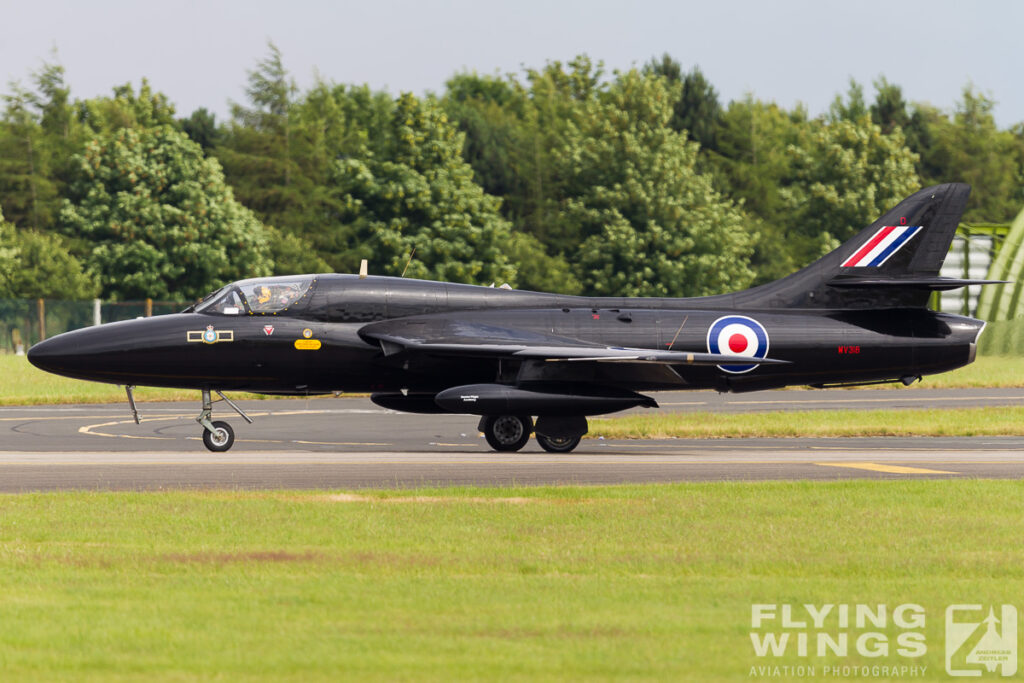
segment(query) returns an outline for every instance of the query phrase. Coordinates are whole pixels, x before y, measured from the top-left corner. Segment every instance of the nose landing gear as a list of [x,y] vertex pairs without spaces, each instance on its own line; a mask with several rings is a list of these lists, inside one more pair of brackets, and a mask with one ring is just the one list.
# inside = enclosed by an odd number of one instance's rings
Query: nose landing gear
[[[196,421],[204,428],[203,437],[203,442],[207,449],[213,452],[225,452],[231,448],[235,440],[234,432],[230,425],[223,421],[212,421],[212,409],[213,403],[210,390],[204,389],[202,393],[202,410]],[[247,423],[252,424],[253,420],[238,406],[217,389],[216,394],[241,416]]]
[[223,421],[216,421],[211,423],[212,431],[208,429],[204,429],[203,436],[203,442],[207,449],[213,452],[224,452],[232,447],[234,440],[234,434],[233,430],[229,424]]

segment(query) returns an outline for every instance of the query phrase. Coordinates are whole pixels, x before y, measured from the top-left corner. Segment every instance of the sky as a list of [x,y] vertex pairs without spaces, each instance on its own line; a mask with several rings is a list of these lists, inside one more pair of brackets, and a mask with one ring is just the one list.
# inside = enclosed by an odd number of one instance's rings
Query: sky
[[874,95],[870,84],[881,75],[902,87],[906,98],[951,111],[968,82],[996,101],[995,114],[1000,128],[1024,121],[1024,93],[1019,65],[1024,63],[1024,1],[886,0],[645,1],[565,0],[472,1],[322,0],[129,0],[0,0],[0,92],[7,93],[12,79],[26,83],[55,47],[74,98],[109,94],[113,86],[148,78],[152,86],[168,95],[182,117],[203,106],[225,119],[231,101],[243,102],[247,71],[267,54],[267,40],[275,42],[300,89],[309,87],[318,76],[332,82],[365,84],[392,92],[443,92],[445,80],[458,71],[507,74],[585,53],[610,69],[626,70],[667,52],[688,69],[698,64],[725,102],[750,94],[788,108],[803,102],[813,116],[822,113],[853,77],[865,85],[869,99]]

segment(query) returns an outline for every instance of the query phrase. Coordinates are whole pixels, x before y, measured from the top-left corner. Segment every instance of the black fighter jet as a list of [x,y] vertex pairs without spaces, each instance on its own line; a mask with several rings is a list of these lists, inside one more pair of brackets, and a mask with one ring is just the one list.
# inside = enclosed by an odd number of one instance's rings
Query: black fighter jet
[[252,422],[223,392],[240,391],[286,395],[368,391],[376,404],[400,412],[478,414],[480,429],[494,450],[516,451],[534,434],[544,450],[570,452],[588,431],[587,416],[658,405],[647,391],[693,389],[740,392],[796,385],[827,387],[900,381],[908,385],[923,375],[947,371],[973,362],[983,321],[928,310],[931,292],[987,282],[938,276],[971,189],[965,184],[946,184],[918,191],[833,252],[786,278],[741,292],[697,298],[593,298],[397,278],[330,274],[249,279],[229,284],[179,314],[107,324],[62,334],[31,347],[28,360],[43,370],[75,378],[126,385],[132,412],[139,421],[131,390],[136,384],[201,390],[203,441],[212,452],[230,449],[235,438],[230,424],[213,420],[211,391]]

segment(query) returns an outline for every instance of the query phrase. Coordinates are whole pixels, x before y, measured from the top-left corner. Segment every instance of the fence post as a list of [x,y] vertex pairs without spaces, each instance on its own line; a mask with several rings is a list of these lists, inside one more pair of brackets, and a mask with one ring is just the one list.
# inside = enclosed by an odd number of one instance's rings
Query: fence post
[[145,317],[152,317],[153,305],[153,300],[147,297],[145,301]]
[[102,324],[101,313],[101,301],[98,297],[93,300],[93,325],[98,326]]
[[37,304],[38,326],[40,341],[46,340],[45,311],[45,306],[44,299],[40,298],[37,300]]

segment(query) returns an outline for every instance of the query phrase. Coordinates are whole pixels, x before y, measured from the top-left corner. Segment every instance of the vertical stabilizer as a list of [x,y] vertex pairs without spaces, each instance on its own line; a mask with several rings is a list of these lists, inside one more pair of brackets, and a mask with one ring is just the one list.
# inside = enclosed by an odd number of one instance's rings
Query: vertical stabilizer
[[832,252],[790,276],[736,295],[736,303],[747,307],[860,309],[874,308],[926,307],[932,291],[947,289],[976,283],[939,277],[939,273],[966,205],[971,188],[962,182],[928,187],[912,195]]

